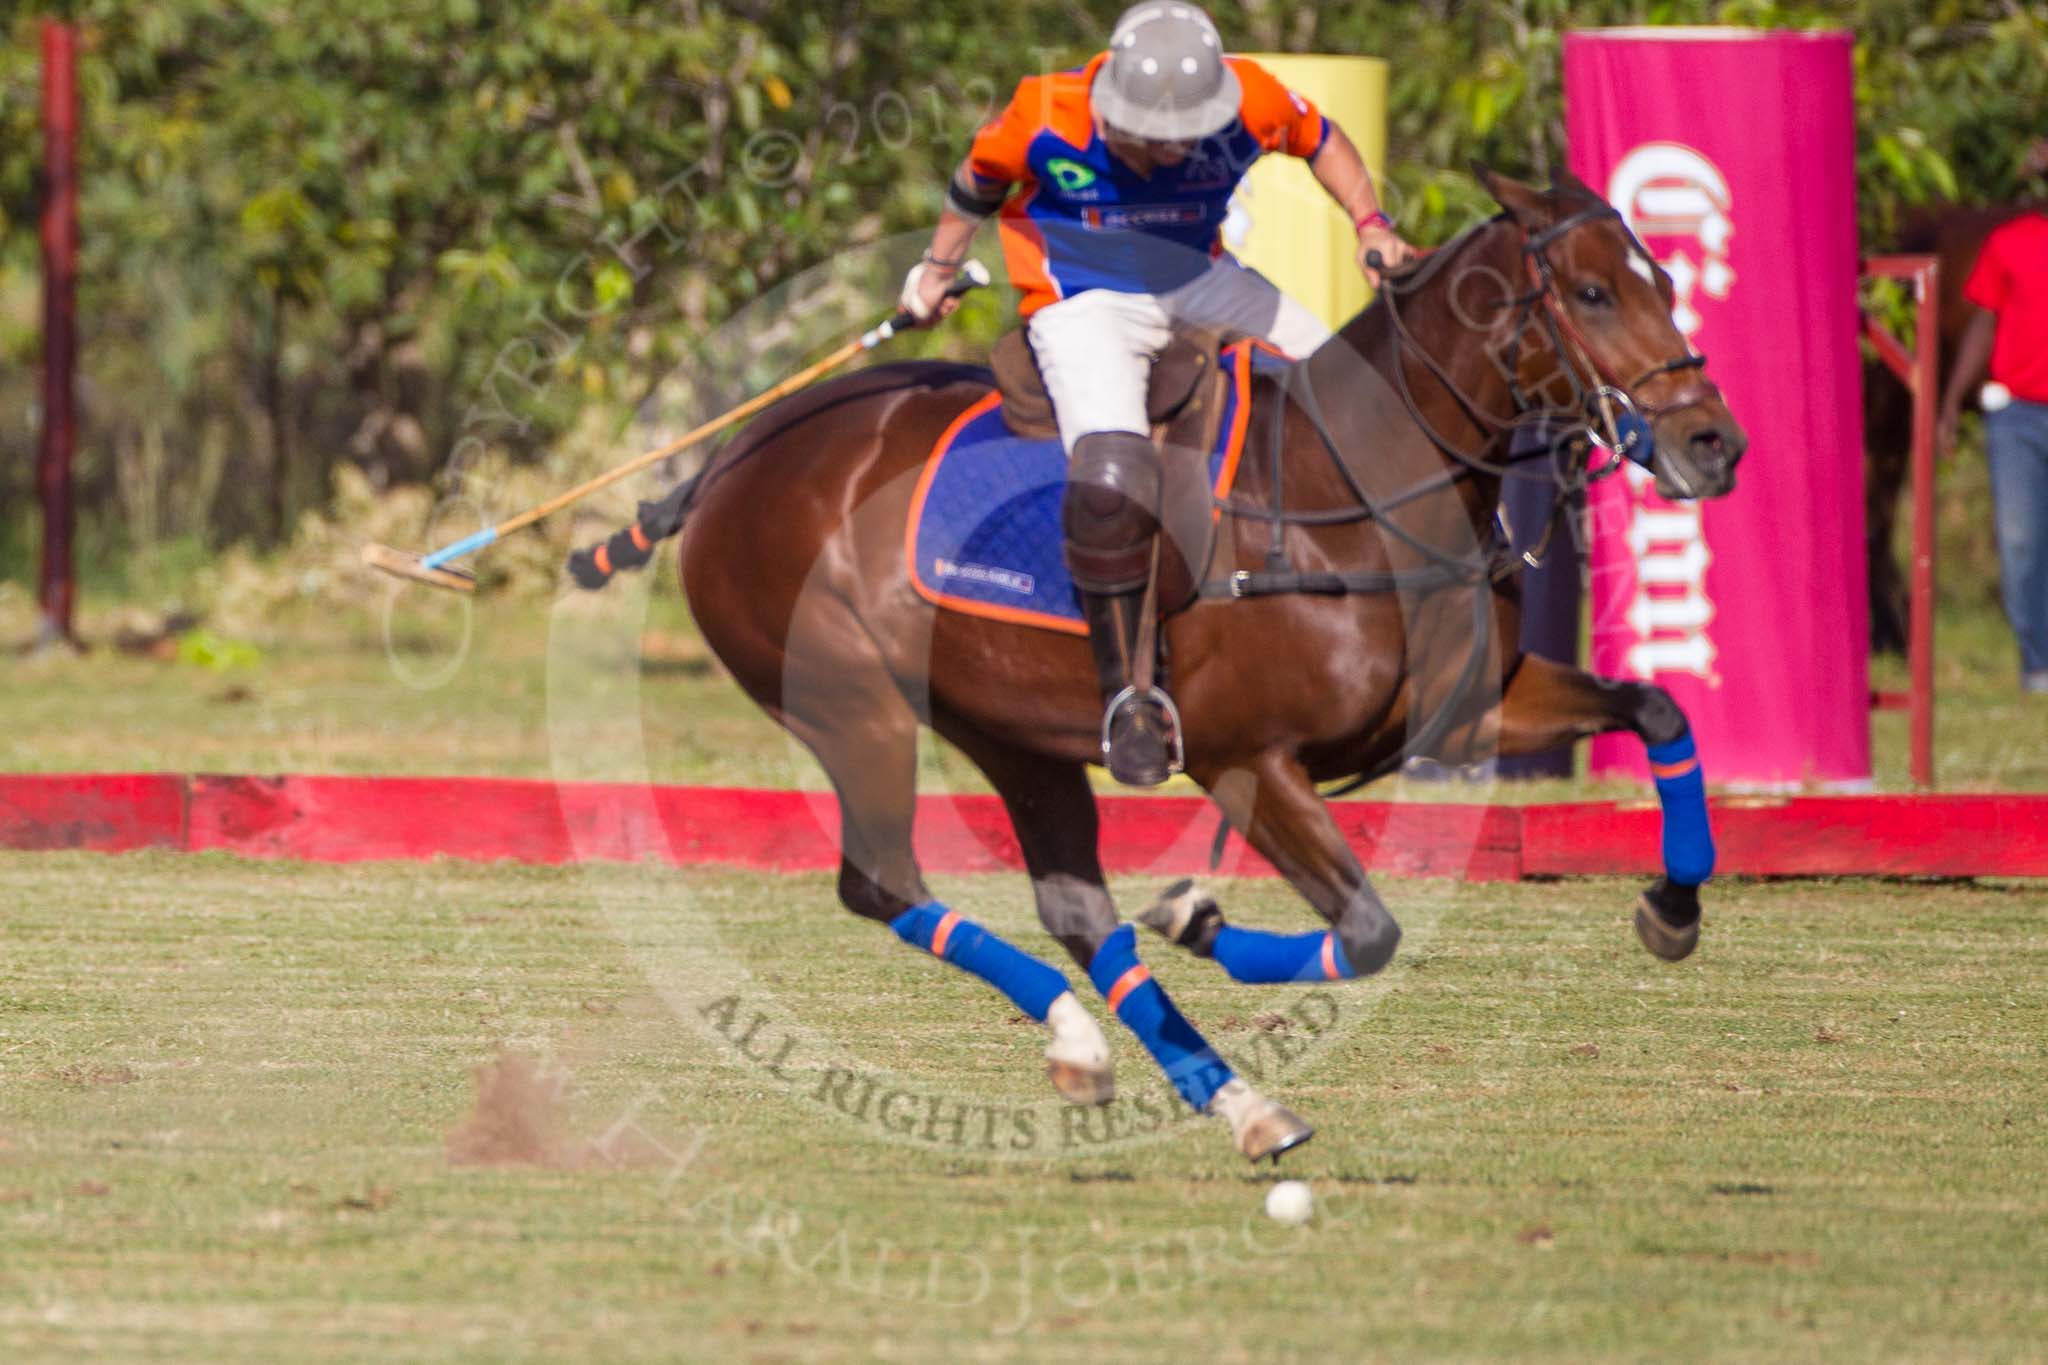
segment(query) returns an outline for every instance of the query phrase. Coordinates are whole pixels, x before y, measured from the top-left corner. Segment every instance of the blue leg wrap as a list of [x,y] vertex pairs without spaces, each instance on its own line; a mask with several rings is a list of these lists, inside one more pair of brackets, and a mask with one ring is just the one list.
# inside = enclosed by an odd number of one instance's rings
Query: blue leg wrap
[[1219,930],[1214,941],[1213,956],[1233,980],[1245,983],[1272,983],[1346,979],[1356,976],[1333,932],[1286,935],[1226,926]]
[[1662,852],[1668,880],[1677,885],[1696,887],[1706,882],[1714,870],[1715,850],[1710,828],[1703,778],[1693,738],[1688,734],[1666,744],[1649,747],[1647,751],[1663,812]]
[[1018,949],[937,901],[909,908],[890,922],[890,926],[901,939],[987,981],[1029,1016],[1043,1023],[1054,1000],[1071,988],[1062,973]]
[[1114,930],[1097,951],[1089,967],[1090,978],[1125,1025],[1139,1038],[1185,1101],[1198,1111],[1235,1075],[1175,1006],[1136,956],[1134,927],[1126,923]]

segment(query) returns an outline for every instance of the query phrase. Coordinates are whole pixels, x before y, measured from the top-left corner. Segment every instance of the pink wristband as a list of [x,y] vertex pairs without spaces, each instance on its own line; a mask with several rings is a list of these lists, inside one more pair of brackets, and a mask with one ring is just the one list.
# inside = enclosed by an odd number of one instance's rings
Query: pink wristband
[[1375,211],[1355,221],[1355,231],[1361,233],[1369,227],[1378,227],[1392,230],[1394,226],[1393,220],[1382,210]]

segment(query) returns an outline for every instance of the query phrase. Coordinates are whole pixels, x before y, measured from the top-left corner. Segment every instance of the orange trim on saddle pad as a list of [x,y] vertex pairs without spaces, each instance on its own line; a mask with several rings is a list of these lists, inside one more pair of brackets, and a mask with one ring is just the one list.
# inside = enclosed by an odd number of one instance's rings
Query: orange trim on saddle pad
[[1699,759],[1695,756],[1674,763],[1662,764],[1653,761],[1648,765],[1654,777],[1660,780],[1667,780],[1685,776],[1697,770],[1699,766]]
[[[904,534],[905,562],[910,583],[919,596],[936,606],[965,615],[1059,632],[1086,639],[1086,623],[1060,616],[954,596],[934,588],[924,580],[918,564],[917,537],[926,502],[942,463],[964,427],[1000,406],[1000,394],[992,391],[968,406],[944,429],[927,457],[912,498]],[[1245,340],[1222,349],[1232,368],[1236,403],[1213,493],[1218,500],[1230,495],[1242,458],[1251,416],[1250,377],[1255,347],[1286,360],[1285,353],[1260,340]],[[1211,518],[1221,521],[1221,507],[1213,510]]]
[[1131,967],[1116,980],[1106,994],[1106,1002],[1112,1013],[1116,1012],[1125,999],[1136,989],[1152,979],[1149,969],[1141,963]]
[[943,958],[950,937],[961,918],[958,910],[948,910],[935,927],[933,933],[929,950],[934,956]]
[[[1249,340],[1227,347],[1223,353],[1231,358],[1236,402],[1224,455],[1213,491],[1214,496],[1219,500],[1227,497],[1233,487],[1243,453],[1251,412],[1250,375],[1254,349],[1260,347],[1282,357],[1284,353],[1264,342]],[[1222,511],[1220,506],[1212,509],[1212,521],[1220,522]]]

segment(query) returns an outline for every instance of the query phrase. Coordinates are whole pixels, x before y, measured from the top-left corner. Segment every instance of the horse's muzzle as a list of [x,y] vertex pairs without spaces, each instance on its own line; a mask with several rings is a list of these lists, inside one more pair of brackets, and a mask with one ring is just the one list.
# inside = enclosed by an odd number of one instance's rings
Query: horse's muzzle
[[1681,500],[1720,497],[1734,490],[1736,466],[1747,451],[1748,437],[1725,410],[1718,414],[1674,414],[1675,420],[1665,424],[1677,430],[1658,430],[1653,470],[1657,493],[1667,499]]

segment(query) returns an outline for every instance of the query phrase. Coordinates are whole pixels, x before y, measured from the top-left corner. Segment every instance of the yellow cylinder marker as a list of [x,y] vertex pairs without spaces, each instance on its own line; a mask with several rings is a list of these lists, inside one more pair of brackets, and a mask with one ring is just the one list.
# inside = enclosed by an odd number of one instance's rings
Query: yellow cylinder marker
[[[1334,330],[1366,306],[1370,291],[1355,261],[1356,233],[1354,226],[1315,181],[1306,163],[1290,156],[1262,156],[1239,188],[1224,228],[1224,243],[1241,262],[1258,270],[1282,290],[1300,301]],[[1342,127],[1357,146],[1376,183],[1384,185],[1387,65],[1378,58],[1287,54],[1246,54],[1318,107],[1334,123]]]

